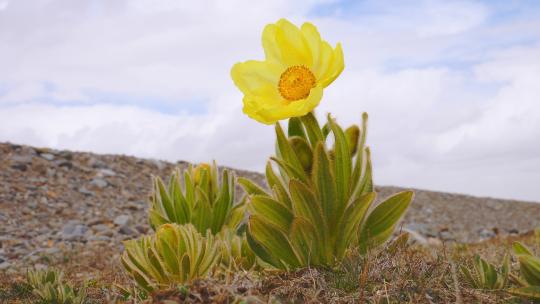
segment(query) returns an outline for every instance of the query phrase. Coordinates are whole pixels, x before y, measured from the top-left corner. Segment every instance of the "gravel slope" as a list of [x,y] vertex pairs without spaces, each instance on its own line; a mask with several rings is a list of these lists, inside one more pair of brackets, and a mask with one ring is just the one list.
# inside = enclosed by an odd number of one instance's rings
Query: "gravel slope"
[[[69,246],[92,246],[96,244],[114,247],[112,252],[120,252],[122,240],[136,237],[147,232],[149,228],[146,220],[147,198],[150,191],[150,177],[155,174],[165,178],[177,166],[185,168],[188,163],[182,162],[175,164],[166,162],[119,155],[103,155],[36,148],[0,142],[0,271],[15,272],[20,266],[41,263],[44,255],[53,256]],[[481,198],[463,195],[417,190],[415,199],[403,222],[403,228],[417,232],[417,241],[432,244],[439,244],[444,241],[474,242],[501,234],[517,234],[526,232],[540,226],[540,204],[489,198]],[[253,172],[237,171],[238,175],[250,177],[259,183],[264,184],[262,175]],[[379,187],[380,197],[385,197],[402,189],[393,187]]]

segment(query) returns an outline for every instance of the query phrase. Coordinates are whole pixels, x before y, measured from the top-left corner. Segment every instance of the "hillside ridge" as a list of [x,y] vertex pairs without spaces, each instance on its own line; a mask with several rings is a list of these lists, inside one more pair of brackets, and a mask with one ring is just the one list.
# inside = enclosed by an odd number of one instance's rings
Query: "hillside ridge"
[[[5,143],[0,143],[0,224],[0,269],[23,265],[25,261],[46,253],[54,254],[60,244],[103,242],[120,246],[122,240],[130,239],[150,231],[146,218],[147,198],[151,190],[151,176],[156,175],[166,179],[175,167],[186,168],[189,163],[181,161],[176,163],[119,155],[103,155],[86,152],[73,152]],[[401,225],[402,229],[413,232],[418,242],[437,244],[444,242],[475,242],[501,235],[521,234],[540,226],[540,204],[513,200],[489,198],[433,191],[415,190],[415,198]],[[237,175],[247,177],[264,186],[263,174],[235,169]],[[398,187],[382,186],[376,188],[380,197],[386,197],[403,189]]]

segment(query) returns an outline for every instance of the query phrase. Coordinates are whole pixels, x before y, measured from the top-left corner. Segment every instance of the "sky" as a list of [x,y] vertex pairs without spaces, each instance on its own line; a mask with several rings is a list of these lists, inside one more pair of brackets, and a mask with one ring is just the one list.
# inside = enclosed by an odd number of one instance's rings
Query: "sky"
[[408,1],[270,0],[266,1],[80,0],[0,0],[0,141],[70,150],[122,154],[173,161],[207,162],[213,160],[230,167],[261,171],[274,150],[274,127],[258,123],[242,113],[242,95],[230,79],[230,69],[234,63],[251,59],[262,60],[261,33],[265,25],[285,17],[298,25],[308,21],[316,25],[324,39],[333,44],[342,42],[346,69],[326,91],[316,114],[323,120],[328,111],[344,126],[359,122],[363,111],[370,113],[368,144],[372,150],[375,184],[389,185],[540,202],[540,1]]

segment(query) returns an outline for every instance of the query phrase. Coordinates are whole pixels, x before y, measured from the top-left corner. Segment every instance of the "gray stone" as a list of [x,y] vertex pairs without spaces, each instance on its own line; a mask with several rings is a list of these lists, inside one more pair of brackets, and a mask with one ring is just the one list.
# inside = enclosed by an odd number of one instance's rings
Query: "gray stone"
[[41,156],[41,157],[49,161],[50,161],[54,160],[55,156],[53,154],[47,153],[43,153],[39,155]]
[[108,183],[106,180],[99,178],[94,178],[90,183],[90,184],[95,186],[99,188],[103,188],[107,187]]
[[84,187],[81,187],[77,190],[81,193],[88,196],[93,196],[94,194],[93,192],[89,190]]
[[134,228],[140,233],[143,234],[147,232],[148,231],[148,227],[142,226],[143,225],[138,225]]
[[484,228],[479,231],[479,236],[483,239],[489,239],[495,237],[496,235],[494,231]]
[[66,240],[75,241],[80,241],[85,239],[86,234],[89,230],[87,226],[76,221],[69,221],[68,223],[64,225],[62,229],[61,234],[62,239]]
[[120,215],[116,217],[113,222],[118,226],[125,226],[129,224],[130,220],[130,216],[128,215]]
[[405,227],[401,229],[403,230],[401,231],[406,232],[409,234],[410,238],[411,241],[425,246],[428,245],[428,240],[419,233],[415,231]]
[[93,156],[88,159],[88,165],[94,168],[106,168],[108,167],[106,163],[104,161],[100,160]]
[[121,227],[120,227],[119,231],[121,234],[128,235],[133,235],[137,234],[137,232],[128,226],[123,226]]
[[446,230],[439,232],[440,239],[447,241],[451,241],[455,240],[455,238],[450,231]]
[[111,238],[108,236],[103,235],[100,235],[96,236],[91,236],[87,239],[90,241],[98,241],[107,242],[111,241]]
[[0,264],[0,270],[5,270],[11,266],[11,264],[9,262],[5,261],[1,263]]
[[98,170],[98,174],[102,176],[115,176],[116,174],[116,172],[110,169],[106,168],[103,168]]
[[423,236],[432,237],[436,237],[438,234],[436,230],[430,225],[425,224],[421,223],[411,223],[406,225],[403,227],[409,230],[415,231]]
[[10,158],[12,162],[22,164],[28,164],[32,163],[33,156],[31,155],[12,155]]
[[162,170],[165,169],[166,165],[166,163],[160,160],[157,160],[154,159],[150,160],[151,163],[155,165],[158,169],[158,170]]

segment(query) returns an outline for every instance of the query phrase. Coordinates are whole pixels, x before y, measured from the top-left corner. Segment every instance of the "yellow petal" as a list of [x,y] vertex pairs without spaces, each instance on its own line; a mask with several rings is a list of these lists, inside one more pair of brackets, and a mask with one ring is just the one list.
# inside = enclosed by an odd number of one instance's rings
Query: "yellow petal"
[[296,65],[300,65],[311,66],[312,62],[312,58],[311,53],[302,33],[299,28],[285,19],[280,19],[275,25],[271,24],[266,26],[263,32],[263,36],[262,41],[267,61],[279,62],[286,67]]
[[262,39],[262,43],[265,55],[266,60],[271,62],[282,63],[282,59],[281,50],[275,40],[276,32],[278,28],[275,24],[269,24],[263,29]]
[[281,99],[268,99],[264,100],[259,97],[244,97],[244,106],[243,111],[250,117],[262,123],[268,124],[272,124],[280,120],[292,117],[299,117],[305,115],[316,107],[322,98],[323,89],[320,85],[311,90],[310,95],[305,99],[291,102]]
[[330,45],[325,41],[322,41],[320,45],[320,54],[317,66],[317,69],[313,71],[318,81],[322,81],[326,75],[330,66],[331,66],[333,59],[334,54],[332,49]]
[[231,76],[235,84],[244,94],[249,95],[260,94],[260,90],[268,90],[268,88],[276,88],[280,77],[282,68],[280,66],[264,61],[256,61],[253,60],[235,64],[231,70]]
[[342,48],[340,43],[338,43],[335,50],[333,52],[333,59],[325,74],[321,78],[321,82],[324,88],[329,85],[340,75],[344,68],[344,61]]
[[303,34],[305,40],[311,53],[312,59],[312,64],[313,65],[309,66],[312,71],[316,71],[318,69],[320,53],[321,45],[321,38],[319,33],[317,29],[313,24],[307,22],[302,25],[301,30]]

